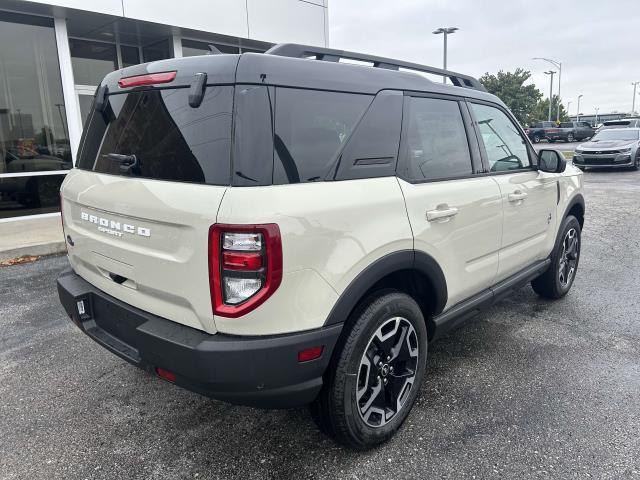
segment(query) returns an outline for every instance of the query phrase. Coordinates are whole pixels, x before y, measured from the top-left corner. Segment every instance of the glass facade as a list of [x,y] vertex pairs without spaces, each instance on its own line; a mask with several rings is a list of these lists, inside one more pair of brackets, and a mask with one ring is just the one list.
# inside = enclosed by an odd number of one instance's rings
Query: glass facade
[[58,210],[59,197],[56,190],[62,181],[63,174],[44,175],[48,172],[59,172],[72,168],[72,158],[67,129],[65,105],[63,96],[56,42],[52,19],[0,12],[0,219],[4,218],[50,212]]
[[[67,170],[73,167],[72,149],[77,147],[81,128],[90,116],[95,90],[104,76],[112,71],[141,63],[173,57],[173,28],[161,25],[150,26],[143,24],[105,18],[97,29],[85,28],[83,17],[62,19],[0,10],[0,221],[11,218],[59,212],[59,188]],[[209,43],[224,53],[260,52],[263,47],[260,42],[253,42],[250,49],[240,45],[241,39],[231,37],[213,41],[181,40],[184,56],[209,54]]]

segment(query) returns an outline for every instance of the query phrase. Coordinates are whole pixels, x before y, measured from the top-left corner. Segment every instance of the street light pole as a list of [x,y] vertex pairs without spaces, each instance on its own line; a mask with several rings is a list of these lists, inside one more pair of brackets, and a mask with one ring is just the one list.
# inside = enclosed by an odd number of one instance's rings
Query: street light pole
[[[444,34],[444,41],[443,64],[443,69],[446,70],[447,68],[447,38],[448,34],[452,34],[459,29],[456,27],[441,27],[432,32],[435,34]],[[443,78],[443,83],[446,83],[446,75]]]
[[533,57],[533,60],[542,60],[547,62],[555,66],[558,70],[558,94],[559,98],[557,112],[557,120],[560,121],[561,91],[561,81],[562,67],[562,63],[558,61],[542,57]]
[[579,121],[580,109],[580,100],[583,96],[582,94],[578,95],[577,106],[576,122],[577,121]]
[[543,73],[550,75],[550,83],[549,100],[548,121],[551,121],[552,109],[553,88],[553,75],[557,72],[553,71],[550,70]]
[[570,115],[570,106],[572,102],[573,101],[568,101],[567,104],[567,114]]
[[595,107],[594,110],[595,108],[595,125],[593,126],[597,126],[598,122],[598,117],[599,107]]
[[632,84],[634,88],[633,93],[633,98],[631,115],[633,116],[635,113],[635,109],[636,91],[637,85],[640,84],[640,82],[636,81],[637,82],[633,82]]

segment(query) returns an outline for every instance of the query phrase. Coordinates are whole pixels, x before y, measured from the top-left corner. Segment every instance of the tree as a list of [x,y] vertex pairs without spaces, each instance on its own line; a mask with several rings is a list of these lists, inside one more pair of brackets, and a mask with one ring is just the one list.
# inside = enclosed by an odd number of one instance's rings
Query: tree
[[[548,120],[549,103],[549,99],[547,97],[546,99],[540,100],[537,102],[533,115],[536,120]],[[551,120],[556,120],[558,111],[557,110],[558,106],[558,102],[561,102],[560,98],[556,95],[554,95],[552,101]],[[568,121],[569,119],[568,113],[565,109],[561,103],[560,108],[560,121]]]
[[527,125],[539,119],[535,116],[536,108],[543,95],[533,84],[523,85],[531,76],[530,72],[521,68],[517,68],[514,72],[505,72],[501,70],[495,75],[486,73],[479,80],[489,92],[499,97],[509,108],[522,125]]

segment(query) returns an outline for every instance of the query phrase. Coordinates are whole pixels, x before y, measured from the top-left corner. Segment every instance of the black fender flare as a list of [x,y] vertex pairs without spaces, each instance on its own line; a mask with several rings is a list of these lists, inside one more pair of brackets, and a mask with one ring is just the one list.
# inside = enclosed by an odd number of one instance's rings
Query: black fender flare
[[583,196],[581,193],[577,193],[569,202],[566,207],[564,213],[562,217],[562,221],[564,221],[573,207],[579,205],[582,209],[583,217],[586,211],[585,208],[585,201]]
[[325,326],[344,323],[368,290],[379,281],[388,275],[401,270],[413,270],[424,275],[431,285],[433,297],[433,316],[439,314],[444,308],[447,302],[448,294],[445,276],[439,264],[430,256],[424,252],[411,250],[401,250],[383,256],[368,266],[356,276],[340,296],[338,300],[334,305],[325,322]]

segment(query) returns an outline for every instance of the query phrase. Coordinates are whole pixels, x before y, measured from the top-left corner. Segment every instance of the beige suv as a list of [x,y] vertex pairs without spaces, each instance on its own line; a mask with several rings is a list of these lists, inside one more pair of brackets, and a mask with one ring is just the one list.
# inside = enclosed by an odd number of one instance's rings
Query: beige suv
[[[309,404],[319,427],[352,448],[368,448],[389,439],[408,416],[424,377],[428,342],[528,281],[541,296],[558,299],[570,290],[578,265],[584,210],[581,173],[551,149],[536,154],[507,108],[474,78],[426,66],[348,52],[287,44],[276,46],[265,54],[216,55],[159,61],[131,67],[107,75],[98,90],[78,154],[77,166],[67,175],[62,188],[63,221],[71,268],[58,278],[59,297],[74,323],[94,340],[123,359],[182,387],[230,402],[272,408]],[[408,70],[446,76],[452,85],[436,83]]]

